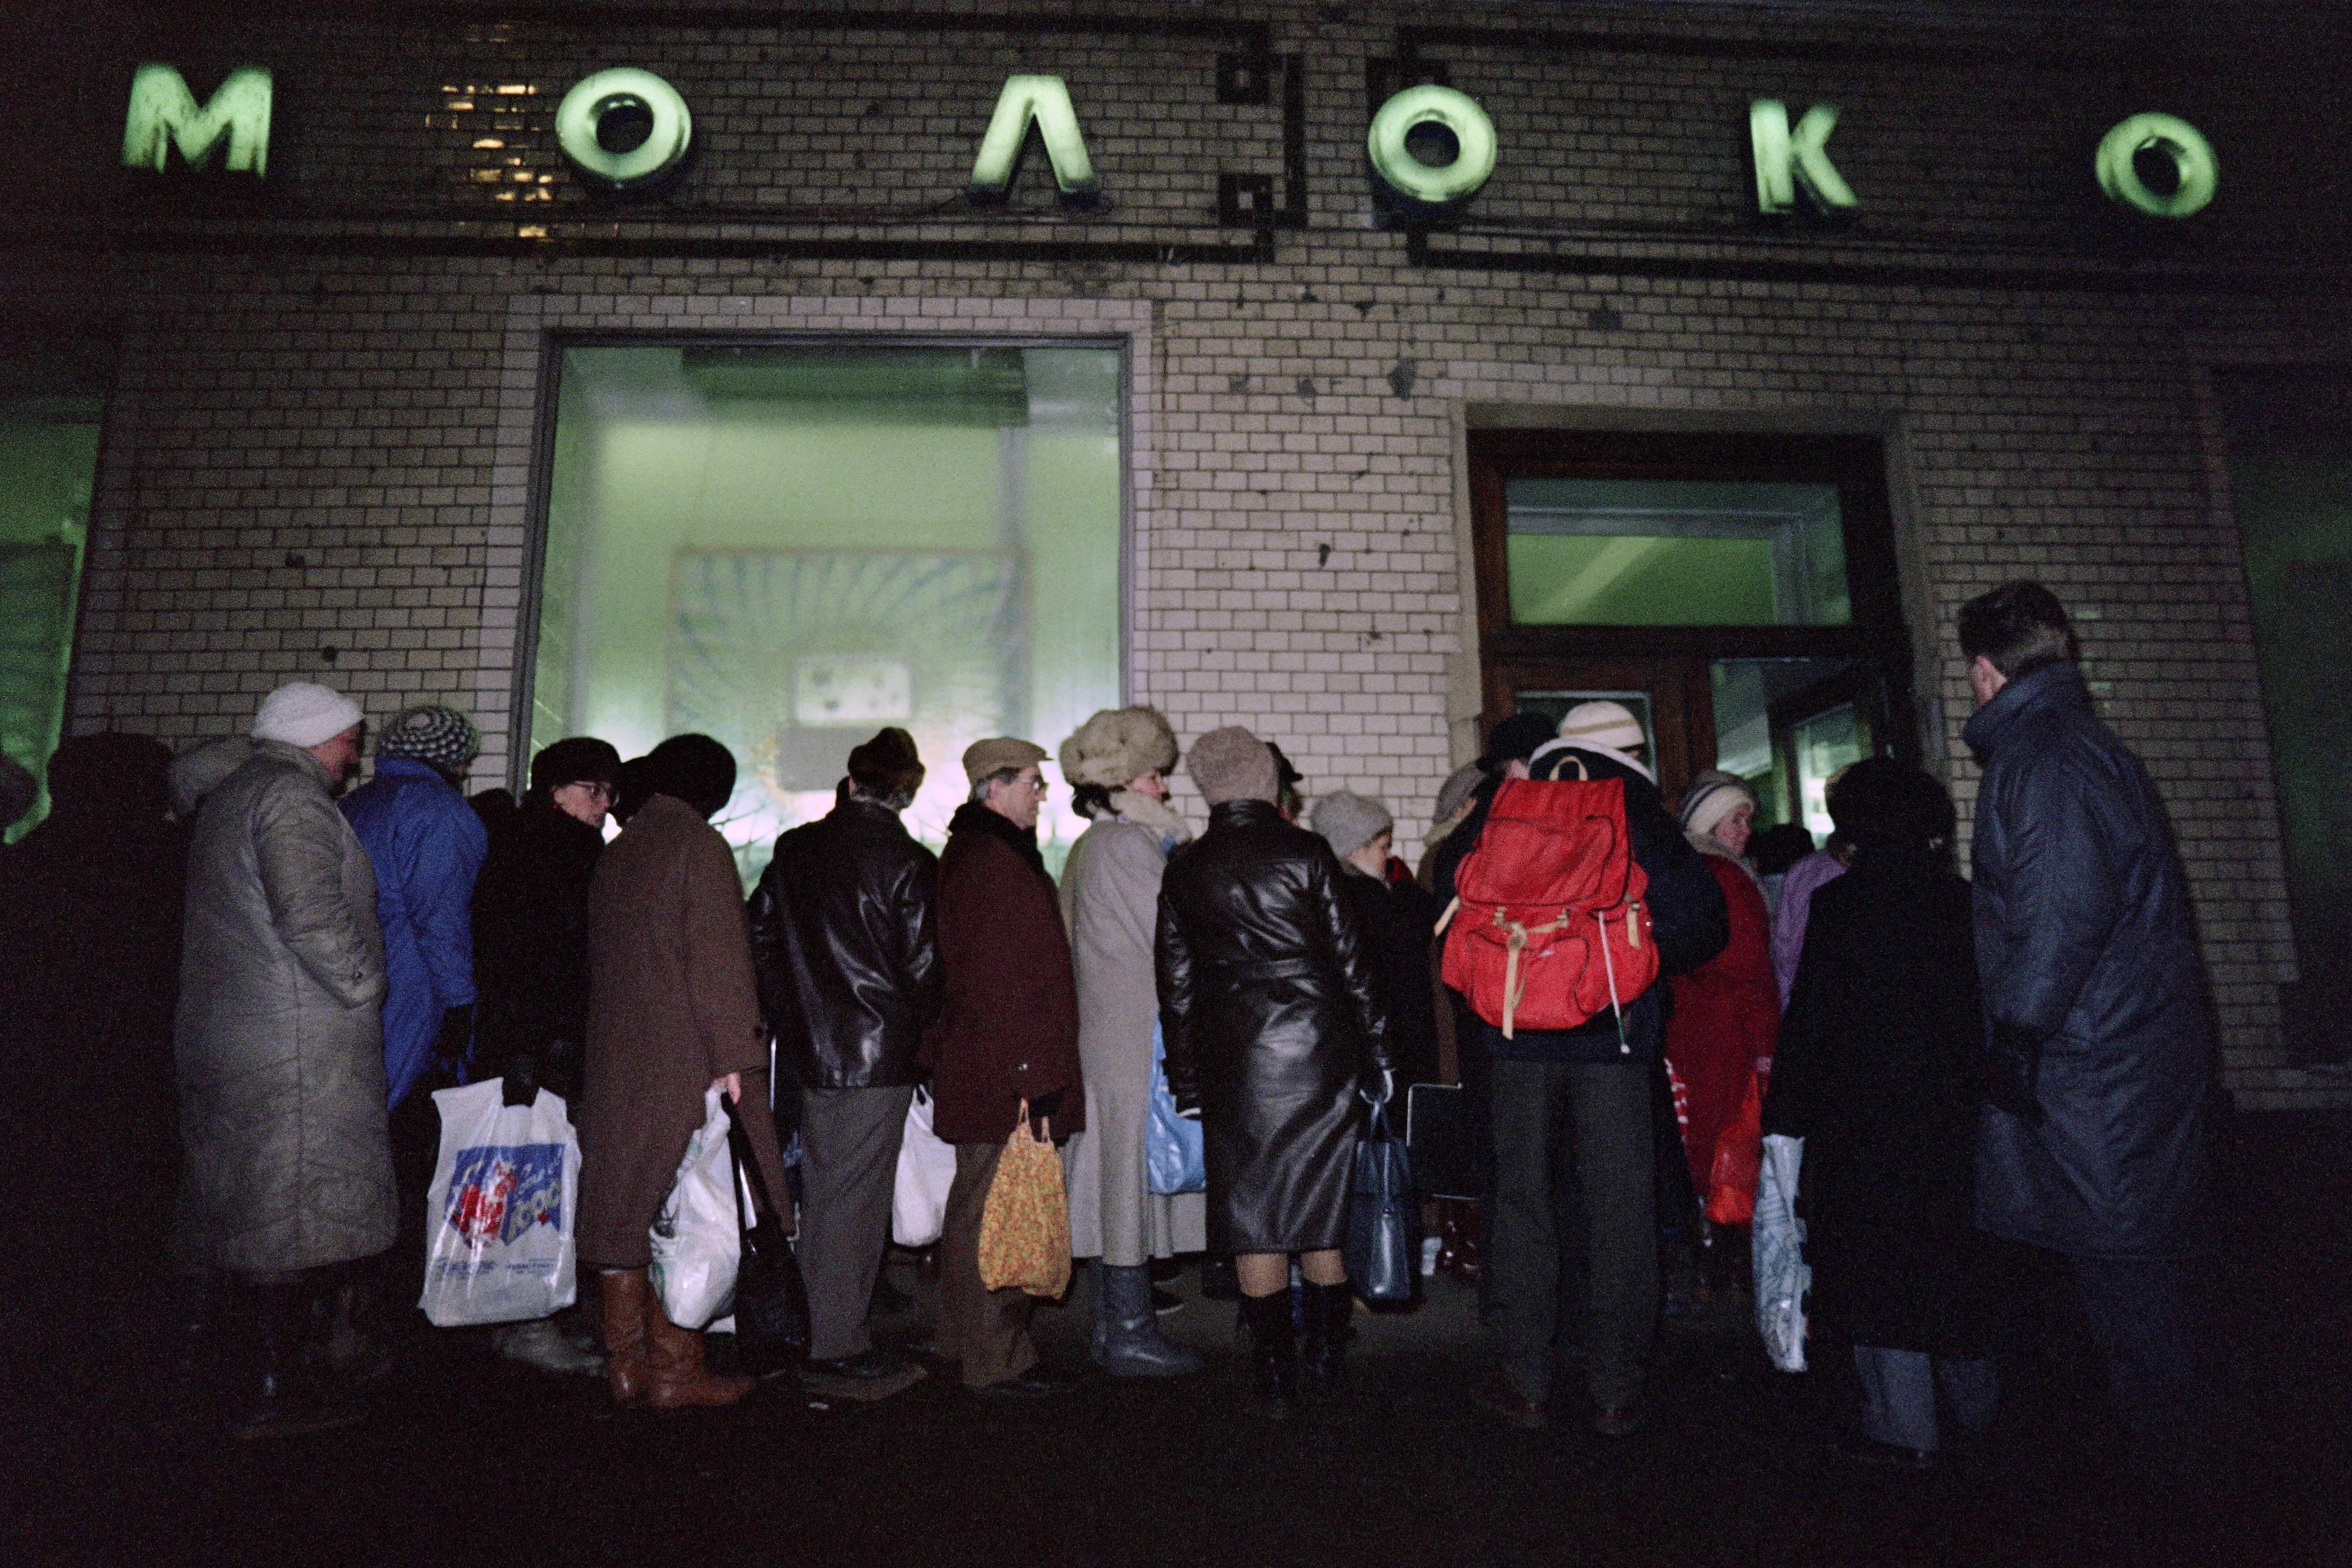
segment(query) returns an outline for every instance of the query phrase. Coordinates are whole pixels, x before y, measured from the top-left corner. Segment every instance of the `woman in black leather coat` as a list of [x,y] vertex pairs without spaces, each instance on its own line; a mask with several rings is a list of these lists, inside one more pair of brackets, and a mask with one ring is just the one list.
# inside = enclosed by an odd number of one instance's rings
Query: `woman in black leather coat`
[[1235,1253],[1262,1400],[1278,1414],[1297,1394],[1298,1353],[1286,1290],[1289,1257],[1297,1254],[1306,1285],[1306,1357],[1310,1379],[1325,1386],[1336,1378],[1353,1307],[1340,1253],[1363,1096],[1385,1098],[1391,1075],[1386,1016],[1336,858],[1321,837],[1286,822],[1274,805],[1278,780],[1272,752],[1245,729],[1215,730],[1194,744],[1187,765],[1212,809],[1207,833],[1171,856],[1163,879],[1157,921],[1157,970],[1169,1081],[1179,1110],[1202,1120],[1211,1251]]

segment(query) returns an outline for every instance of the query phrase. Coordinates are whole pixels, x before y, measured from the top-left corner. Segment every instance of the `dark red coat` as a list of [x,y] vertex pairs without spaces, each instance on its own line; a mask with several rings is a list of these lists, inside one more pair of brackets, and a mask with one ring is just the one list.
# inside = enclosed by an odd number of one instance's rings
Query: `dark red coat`
[[1664,1035],[1664,1056],[1688,1089],[1685,1148],[1696,1194],[1706,1200],[1717,1143],[1738,1114],[1759,1062],[1772,1058],[1780,1024],[1779,990],[1769,959],[1769,918],[1760,889],[1738,862],[1710,852],[1704,858],[1723,892],[1729,921],[1729,939],[1716,958],[1672,980],[1674,1006]]
[[1049,1131],[1058,1141],[1082,1130],[1084,1111],[1076,986],[1069,946],[1053,882],[1019,829],[983,805],[968,805],[958,811],[940,862],[937,900],[938,944],[945,984],[945,1008],[927,1037],[924,1057],[931,1068],[935,1131],[948,1142],[1001,1142],[1012,1134],[1023,1098],[1034,1103],[1060,1090]]

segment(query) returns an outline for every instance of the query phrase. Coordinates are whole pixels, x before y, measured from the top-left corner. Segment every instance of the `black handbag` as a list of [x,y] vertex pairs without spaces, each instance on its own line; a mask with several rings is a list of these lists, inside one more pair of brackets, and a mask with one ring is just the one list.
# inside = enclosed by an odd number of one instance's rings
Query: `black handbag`
[[[770,1196],[737,1105],[722,1094],[730,1117],[729,1143],[733,1166],[740,1250],[733,1302],[737,1351],[745,1372],[765,1377],[789,1369],[806,1358],[811,1327],[804,1285],[790,1237],[785,1233],[781,1210]],[[765,1211],[754,1217],[744,1199],[746,1178]]]
[[1343,1259],[1356,1295],[1370,1308],[1410,1306],[1418,1294],[1419,1212],[1405,1142],[1392,1133],[1384,1104],[1374,1105],[1356,1149]]

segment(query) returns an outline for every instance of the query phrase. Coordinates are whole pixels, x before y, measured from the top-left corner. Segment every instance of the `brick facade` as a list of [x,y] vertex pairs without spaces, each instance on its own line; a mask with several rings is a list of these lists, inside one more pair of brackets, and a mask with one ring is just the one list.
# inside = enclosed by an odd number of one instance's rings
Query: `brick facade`
[[[72,679],[70,726],[145,729],[176,744],[241,724],[262,691],[298,674],[332,679],[381,715],[409,700],[454,700],[483,720],[482,781],[505,780],[530,557],[548,333],[709,331],[1120,336],[1131,354],[1128,687],[1191,734],[1237,721],[1281,741],[1318,791],[1346,786],[1390,800],[1411,856],[1438,782],[1474,748],[1478,690],[1463,457],[1467,429],[1492,424],[1874,432],[1886,440],[1927,755],[1968,805],[1976,775],[1956,741],[1970,703],[1951,626],[1961,600],[2014,574],[2041,576],[2082,615],[2087,671],[2116,729],[2146,757],[2174,815],[2197,896],[2235,1090],[2253,1109],[2341,1102],[2340,1093],[2282,1063],[2277,987],[2294,963],[2248,610],[2209,383],[2212,368],[2352,357],[2346,294],[2262,280],[2277,237],[2226,226],[2137,241],[2080,184],[2119,103],[2099,40],[2004,71],[1983,39],[1893,35],[1880,54],[1832,58],[1801,33],[1661,34],[1632,8],[1609,25],[1633,45],[1425,40],[1401,68],[1396,18],[1276,4],[1241,13],[1171,5],[1197,33],[1016,28],[985,10],[969,31],[658,26],[653,6],[628,22],[306,26],[234,40],[276,67],[288,106],[282,207],[226,217],[200,204],[130,210],[113,238],[17,237],[0,262],[10,323],[112,334],[119,342]],[[1504,163],[1468,229],[1430,241],[1476,264],[1444,265],[1373,225],[1362,151],[1367,69],[1444,78],[1486,103],[1505,135]],[[669,208],[598,208],[551,143],[553,103],[586,70],[622,62],[662,71],[694,105],[701,152]],[[1032,167],[1005,215],[972,214],[956,200],[997,84],[1013,68],[1068,77],[1111,210],[1091,218],[1056,212]],[[1845,110],[1831,148],[1869,215],[1851,230],[1743,228],[1745,102],[1761,91]],[[1259,180],[1280,211],[1304,174],[1305,227],[1218,221],[1217,172]],[[1219,56],[1278,62],[1260,102],[1217,102]],[[88,180],[107,182],[120,102],[102,94]],[[1494,28],[1535,27],[1535,7],[1480,7]],[[1571,270],[1511,269],[1566,249],[1585,258]],[[1286,104],[1305,135],[1286,156]]]

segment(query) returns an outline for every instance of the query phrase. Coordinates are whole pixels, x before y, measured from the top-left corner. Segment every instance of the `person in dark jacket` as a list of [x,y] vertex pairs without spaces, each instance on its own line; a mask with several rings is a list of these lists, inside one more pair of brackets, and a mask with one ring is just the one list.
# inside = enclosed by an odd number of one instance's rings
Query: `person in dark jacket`
[[1856,763],[1840,784],[1840,821],[1856,845],[1850,871],[1819,889],[1762,1114],[1765,1136],[1803,1139],[1800,1183],[1808,1224],[1803,1253],[1812,1270],[1810,1321],[1851,1345],[1864,1394],[1861,1429],[1842,1444],[1856,1458],[1925,1468],[1938,1449],[1937,1388],[1958,1424],[1979,1430],[1990,1419],[1997,1386],[1989,1346],[1999,1274],[1988,1240],[1972,1226],[1973,1158],[1983,1026],[1968,886],[1948,867],[1955,816],[1948,794],[1925,772],[1884,757]]
[[1439,909],[1433,898],[1411,879],[1390,879],[1393,819],[1382,803],[1345,790],[1319,796],[1311,811],[1311,826],[1329,844],[1346,873],[1340,883],[1356,912],[1389,1020],[1391,1054],[1396,1085],[1401,1092],[1413,1084],[1440,1082],[1435,988],[1430,984],[1432,940]]
[[1977,1169],[1976,1219],[1988,1232],[2065,1255],[2143,1468],[2187,1480],[2201,1474],[2212,1439],[2206,1360],[2191,1290],[2189,1256],[2205,1191],[2205,1137],[2215,1041],[2186,880],[2154,787],[2142,763],[2095,717],[2063,608],[2044,586],[2021,580],[1964,605],[1958,631],[1979,707],[1962,734],[1983,764],[1972,847],[1976,948],[1990,1034]]
[[981,1280],[979,1242],[984,1205],[1001,1157],[1025,1106],[1034,1133],[1059,1141],[1084,1130],[1084,1105],[1076,980],[1055,886],[1035,843],[1035,824],[1047,790],[1039,765],[1048,753],[1031,742],[1001,736],[974,742],[961,756],[971,795],[953,815],[939,869],[937,928],[945,1005],[924,1047],[931,1075],[936,1133],[956,1148],[956,1167],[940,1236],[937,1350],[961,1364],[965,1387],[988,1394],[1033,1397],[1066,1392],[1070,1383],[1034,1373],[1038,1354],[1027,1329],[1036,1299],[1016,1286],[990,1289]]
[[[503,1079],[505,1104],[530,1105],[541,1087],[576,1107],[581,1094],[589,990],[589,891],[604,840],[601,830],[618,782],[621,758],[611,744],[587,736],[559,741],[532,758],[530,788],[522,802],[490,826],[488,856],[477,879],[470,910],[478,999],[471,1076]],[[604,1371],[602,1358],[568,1342],[550,1317],[494,1328],[492,1341],[501,1355],[553,1372],[593,1374]]]
[[1622,779],[1632,855],[1649,879],[1645,900],[1661,963],[1659,984],[1571,1030],[1518,1029],[1507,1040],[1497,1021],[1470,1016],[1469,1027],[1488,1064],[1496,1200],[1485,1264],[1492,1283],[1500,1377],[1476,1391],[1480,1400],[1514,1425],[1537,1427],[1548,1422],[1564,1249],[1557,1211],[1555,1153],[1572,1145],[1587,1246],[1589,1329],[1584,1338],[1587,1383],[1597,1432],[1622,1436],[1639,1425],[1638,1400],[1658,1312],[1657,1142],[1651,1089],[1663,1038],[1664,982],[1719,953],[1727,940],[1727,908],[1715,878],[1663,802],[1642,752],[1646,737],[1635,717],[1616,702],[1595,701],[1570,710],[1553,739],[1520,758],[1519,714],[1496,726],[1496,739],[1509,742],[1471,815],[1447,839],[1436,869],[1437,897],[1450,905],[1461,860],[1475,848],[1500,782],[1516,777]]
[[1213,730],[1194,743],[1186,765],[1212,809],[1206,834],[1172,854],[1162,880],[1155,946],[1168,1083],[1180,1110],[1202,1120],[1210,1249],[1236,1255],[1244,1319],[1251,1331],[1258,1398],[1272,1414],[1286,1412],[1298,1392],[1298,1352],[1287,1289],[1289,1258],[1297,1254],[1305,1283],[1305,1352],[1310,1379],[1322,1387],[1337,1380],[1353,1307],[1340,1251],[1363,1099],[1384,1100],[1392,1089],[1386,1014],[1355,912],[1341,886],[1342,869],[1321,837],[1286,823],[1275,804],[1280,780],[1273,752],[1244,728]]
[[926,771],[907,731],[887,727],[848,754],[849,791],[825,817],[782,834],[751,901],[752,944],[761,1009],[784,1072],[799,1083],[803,1194],[798,1254],[809,1297],[812,1345],[803,1380],[818,1392],[868,1400],[887,1396],[924,1376],[921,1366],[875,1349],[866,1321],[889,1233],[897,1163],[925,1031],[941,1009],[936,926],[937,858],[906,832],[898,816],[912,801]]

